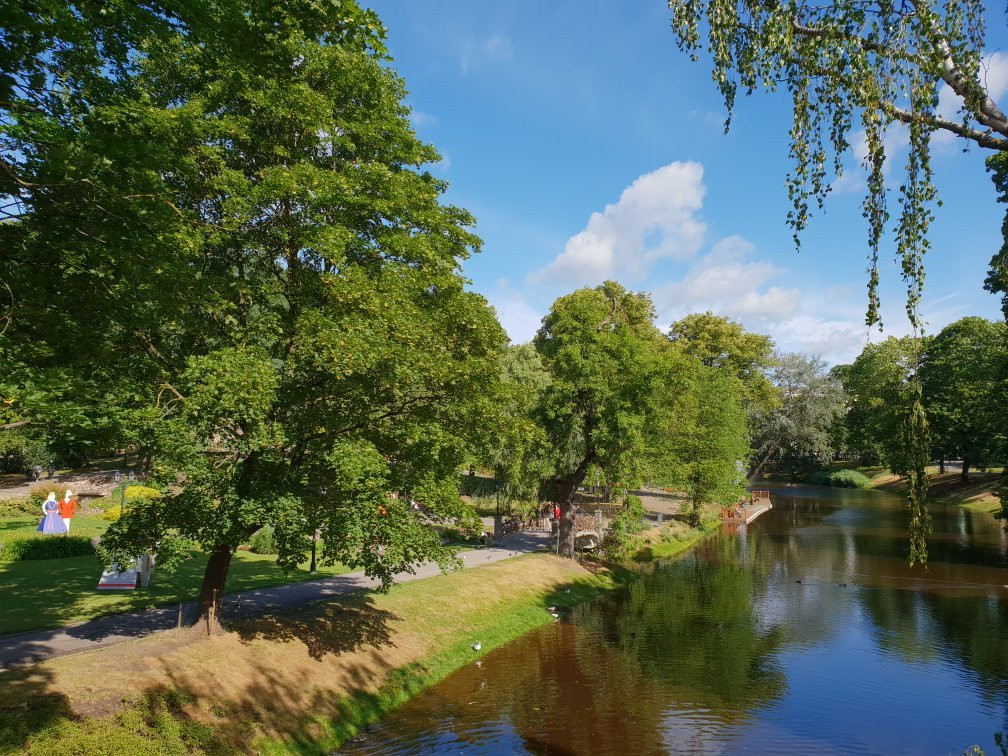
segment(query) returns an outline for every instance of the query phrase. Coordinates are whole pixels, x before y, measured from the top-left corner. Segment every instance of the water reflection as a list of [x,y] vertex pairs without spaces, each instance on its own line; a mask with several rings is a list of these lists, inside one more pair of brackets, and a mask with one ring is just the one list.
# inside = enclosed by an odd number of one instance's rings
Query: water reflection
[[776,491],[773,510],[748,528],[717,534],[680,561],[658,562],[627,590],[578,609],[569,620],[529,634],[465,668],[404,707],[347,751],[357,753],[529,752],[550,753],[779,752],[958,752],[975,743],[996,754],[994,735],[1008,723],[1008,615],[1005,536],[995,519],[955,507],[937,507],[929,569],[908,568],[905,553],[906,516],[899,498],[870,493],[790,487]]

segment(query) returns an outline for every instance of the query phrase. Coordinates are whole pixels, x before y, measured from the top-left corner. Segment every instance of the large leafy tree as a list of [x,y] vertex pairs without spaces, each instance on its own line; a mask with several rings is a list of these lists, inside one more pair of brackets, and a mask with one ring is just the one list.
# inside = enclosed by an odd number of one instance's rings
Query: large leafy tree
[[1005,437],[1004,418],[1006,351],[1008,344],[1008,328],[1001,322],[995,323],[979,317],[966,317],[947,326],[935,337],[929,341],[922,371],[925,406],[929,416],[934,455],[940,458],[962,458],[961,478],[965,481],[971,466],[985,466],[1003,454]]
[[[878,260],[890,219],[889,194],[886,184],[887,134],[894,128],[905,128],[909,150],[897,195],[896,252],[906,287],[906,312],[916,335],[923,329],[919,307],[924,281],[924,258],[930,247],[928,235],[937,199],[930,159],[932,136],[939,130],[962,138],[968,144],[1003,153],[1008,151],[1008,116],[987,92],[983,56],[986,37],[985,4],[980,0],[911,0],[901,3],[852,0],[818,3],[757,2],[753,0],[668,0],[677,44],[695,59],[704,47],[711,56],[713,76],[728,109],[727,130],[739,88],[748,95],[760,87],[769,90],[786,89],[792,104],[793,119],[789,143],[791,166],[787,181],[792,206],[787,218],[797,244],[815,205],[822,209],[833,175],[840,177],[851,142],[864,140],[867,189],[862,212],[868,224],[868,325],[879,323]],[[911,562],[926,559],[926,479],[924,468],[929,451],[918,365],[911,376],[912,400],[907,404],[903,455],[910,460],[908,505],[911,513]],[[995,291],[1004,291],[1003,258],[995,255],[988,284]],[[960,107],[953,116],[939,110],[939,88],[946,87]]]
[[777,406],[756,414],[754,418],[754,450],[750,477],[756,477],[767,463],[777,463],[789,469],[793,476],[797,469],[811,463],[820,465],[830,461],[833,455],[832,428],[844,411],[844,397],[842,385],[826,368],[825,363],[818,357],[793,353],[779,355],[770,376],[780,400]]
[[682,391],[667,393],[663,398],[669,404],[656,420],[648,453],[652,460],[652,478],[660,482],[675,485],[687,494],[690,503],[686,513],[693,527],[699,526],[703,507],[707,504],[734,504],[745,493],[746,483],[744,472],[750,451],[744,388],[732,373],[707,366],[686,363],[681,369]]
[[846,421],[849,446],[866,462],[882,462],[895,474],[907,476],[909,464],[903,440],[903,431],[907,406],[912,400],[911,380],[920,355],[926,352],[929,341],[908,337],[890,337],[879,343],[866,345],[856,360],[841,373],[848,403]]
[[[446,186],[421,168],[439,157],[409,127],[402,80],[388,67],[379,19],[351,2],[263,4],[234,1],[140,9],[159,22],[132,34],[122,61],[74,82],[65,117],[14,117],[4,148],[17,173],[18,221],[0,227],[15,304],[3,347],[18,375],[74,386],[74,405],[106,412],[122,439],[148,447],[155,477],[171,495],[134,506],[102,542],[111,558],[194,541],[210,554],[201,594],[202,611],[221,593],[235,548],[263,524],[275,525],[283,566],[304,560],[316,528],[323,534],[323,558],[361,567],[386,582],[421,559],[453,560],[427,519],[468,521],[472,514],[457,498],[457,471],[480,413],[480,397],[494,392],[504,335],[483,298],[464,290],[459,262],[478,247],[469,213],[438,201]],[[423,515],[389,497],[404,491],[427,504]]]
[[672,348],[653,323],[655,309],[646,295],[629,292],[609,280],[599,287],[578,290],[555,301],[533,342],[550,377],[535,415],[547,438],[546,456],[551,470],[545,495],[561,504],[560,551],[568,555],[573,554],[573,496],[594,464],[604,471],[608,480],[639,481],[647,477],[644,452],[672,369],[666,359]]
[[672,324],[668,333],[669,338],[680,347],[683,352],[698,360],[705,366],[716,368],[724,374],[736,377],[742,384],[742,396],[748,408],[765,408],[774,404],[776,400],[774,388],[766,374],[773,363],[774,353],[774,343],[770,337],[746,331],[740,324],[728,318],[708,313],[693,313]]
[[496,480],[501,487],[500,493],[508,500],[533,500],[537,496],[540,482],[549,472],[546,456],[546,438],[542,426],[535,421],[534,414],[550,381],[550,377],[536,348],[530,343],[510,346],[502,358],[500,392],[482,420],[478,437],[482,444],[480,451],[483,460],[493,469]]

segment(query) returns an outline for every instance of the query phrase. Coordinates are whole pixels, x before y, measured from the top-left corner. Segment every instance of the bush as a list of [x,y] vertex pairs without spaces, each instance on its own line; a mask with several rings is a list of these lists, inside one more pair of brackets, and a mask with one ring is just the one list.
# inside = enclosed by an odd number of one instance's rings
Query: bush
[[[607,559],[617,562],[624,562],[629,560],[637,550],[638,544],[637,534],[645,527],[642,523],[643,511],[643,505],[638,497],[634,497],[640,507],[641,515],[631,509],[632,505],[629,501],[625,502],[627,508],[611,520],[601,545],[601,550]],[[632,497],[628,496],[627,501]]]
[[826,473],[821,473],[813,477],[812,482],[816,484],[833,487],[850,488],[869,488],[871,480],[862,473],[855,470],[846,469],[844,470],[838,470]]
[[90,536],[75,534],[65,534],[15,538],[0,544],[0,560],[5,562],[56,559],[91,555],[95,554],[95,548]]
[[[99,516],[102,520],[113,522],[119,519],[122,515],[122,509],[121,504],[116,504],[105,508]],[[127,507],[125,511],[129,512],[129,507]]]
[[49,493],[56,493],[58,499],[62,498],[62,491],[57,490],[59,484],[55,482],[43,484],[42,483],[34,485],[30,488],[28,496],[29,501],[33,506],[35,511],[41,512],[41,505],[47,500]]
[[161,492],[156,489],[140,485],[131,485],[125,488],[125,496],[127,500],[136,498],[141,499],[148,499],[146,500],[161,498],[162,496]]
[[19,497],[8,499],[0,500],[0,518],[15,517],[21,517],[27,515],[37,515],[41,516],[41,501],[37,506],[27,497]]
[[274,555],[278,553],[274,535],[274,529],[270,526],[265,526],[252,535],[249,542],[250,551],[257,554],[268,555]]
[[633,494],[629,494],[624,498],[623,505],[625,514],[636,517],[638,520],[642,520],[646,515],[646,511],[641,498]]

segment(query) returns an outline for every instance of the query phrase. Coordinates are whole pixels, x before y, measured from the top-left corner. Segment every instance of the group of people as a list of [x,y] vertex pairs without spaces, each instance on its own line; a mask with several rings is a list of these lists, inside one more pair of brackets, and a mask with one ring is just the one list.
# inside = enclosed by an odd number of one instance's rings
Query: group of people
[[67,490],[63,499],[57,502],[55,492],[50,492],[42,506],[43,518],[38,527],[39,532],[45,534],[64,534],[69,532],[72,520],[78,507],[78,503],[73,497],[72,491]]

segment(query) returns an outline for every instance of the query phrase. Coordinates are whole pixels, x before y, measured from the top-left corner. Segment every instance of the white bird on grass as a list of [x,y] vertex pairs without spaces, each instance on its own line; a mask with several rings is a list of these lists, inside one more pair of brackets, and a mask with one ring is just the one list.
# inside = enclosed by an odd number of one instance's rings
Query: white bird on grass
[[475,642],[477,643],[472,644],[472,649],[477,652],[481,650],[481,646],[482,647],[480,642]]

